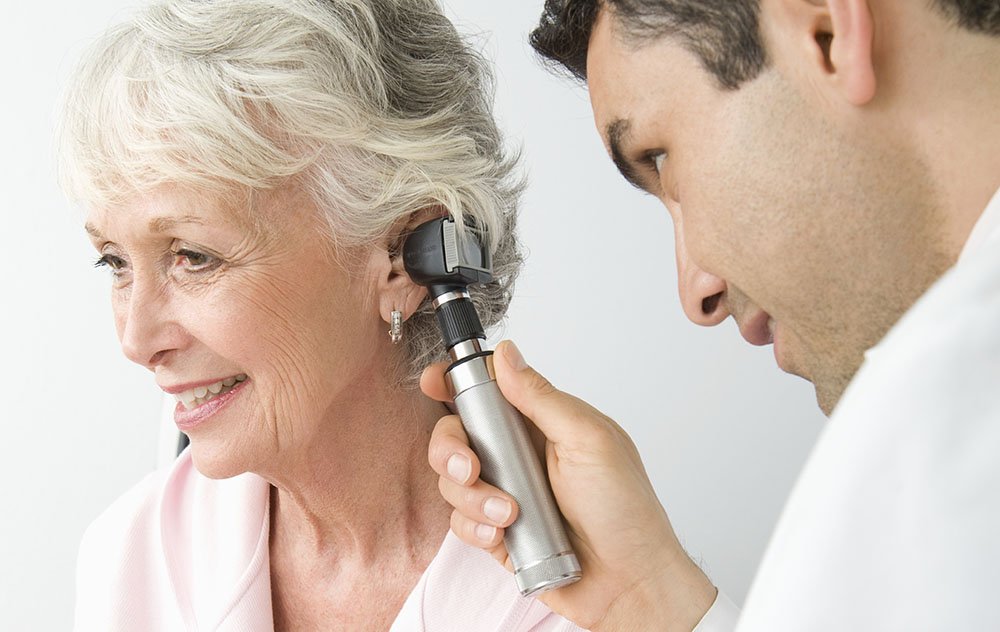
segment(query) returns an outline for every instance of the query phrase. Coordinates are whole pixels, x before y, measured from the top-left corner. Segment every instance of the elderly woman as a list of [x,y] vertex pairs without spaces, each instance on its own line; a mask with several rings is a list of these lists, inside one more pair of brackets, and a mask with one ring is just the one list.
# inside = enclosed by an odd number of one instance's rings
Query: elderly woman
[[[61,131],[62,176],[69,193],[88,209],[86,229],[110,274],[116,327],[125,356],[153,372],[158,387],[176,398],[175,422],[192,443],[169,470],[153,474],[111,506],[86,532],[79,559],[77,630],[574,630],[535,600],[520,598],[509,575],[484,553],[466,547],[448,532],[449,514],[426,462],[428,434],[445,409],[415,389],[419,369],[442,354],[426,291],[411,281],[401,265],[400,245],[410,227],[447,212],[488,228],[499,281],[474,293],[485,324],[502,317],[520,260],[512,232],[519,184],[492,118],[487,69],[430,0],[166,0],[102,36],[85,58],[69,90]],[[512,509],[499,499],[490,508],[501,522]],[[385,332],[396,311],[403,331]]]

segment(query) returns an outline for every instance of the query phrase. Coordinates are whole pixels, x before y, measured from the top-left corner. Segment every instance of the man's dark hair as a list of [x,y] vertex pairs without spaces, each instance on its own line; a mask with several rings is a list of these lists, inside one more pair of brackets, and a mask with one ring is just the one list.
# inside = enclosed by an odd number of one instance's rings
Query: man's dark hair
[[[587,50],[592,29],[599,11],[610,9],[621,33],[638,45],[669,35],[674,36],[701,61],[706,70],[714,76],[722,88],[732,90],[758,75],[768,63],[758,24],[759,0],[547,0],[538,26],[530,35],[530,43],[540,55],[554,66],[564,68],[580,80],[586,80]],[[996,36],[1000,35],[1000,0],[930,0],[933,5],[963,28]]]

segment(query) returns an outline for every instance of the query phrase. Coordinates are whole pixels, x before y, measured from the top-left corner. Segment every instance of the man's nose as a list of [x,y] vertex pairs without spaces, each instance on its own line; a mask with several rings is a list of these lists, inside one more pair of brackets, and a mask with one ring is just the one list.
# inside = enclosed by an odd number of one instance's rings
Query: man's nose
[[153,279],[136,279],[132,283],[119,311],[118,322],[118,329],[123,352],[130,360],[151,370],[155,370],[156,366],[163,363],[171,352],[181,347],[185,338],[183,330],[170,315],[170,303],[167,289],[164,284]]
[[730,315],[723,300],[727,287],[724,280],[701,269],[691,258],[687,250],[681,222],[675,221],[675,245],[678,275],[678,288],[683,309],[687,317],[696,324],[704,326],[713,326],[719,324]]

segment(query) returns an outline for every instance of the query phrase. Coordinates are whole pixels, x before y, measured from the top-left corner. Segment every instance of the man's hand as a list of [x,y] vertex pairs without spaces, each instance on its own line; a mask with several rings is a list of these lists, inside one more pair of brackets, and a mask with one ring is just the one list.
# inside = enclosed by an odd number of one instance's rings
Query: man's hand
[[[513,342],[500,343],[494,360],[498,384],[505,397],[537,426],[553,493],[568,524],[570,540],[583,568],[583,580],[539,597],[554,611],[590,630],[692,630],[715,600],[716,589],[682,549],[657,498],[631,439],[615,422],[581,400],[555,389],[546,379],[526,365]],[[518,509],[510,496],[479,479],[479,465],[457,415],[440,419],[429,446],[429,462],[440,476],[439,487],[444,498],[455,507],[451,521],[452,530],[466,543],[488,551],[511,571],[502,531],[516,519]],[[443,375],[446,365],[440,363],[425,370],[420,383],[425,394],[440,401],[449,401]]]

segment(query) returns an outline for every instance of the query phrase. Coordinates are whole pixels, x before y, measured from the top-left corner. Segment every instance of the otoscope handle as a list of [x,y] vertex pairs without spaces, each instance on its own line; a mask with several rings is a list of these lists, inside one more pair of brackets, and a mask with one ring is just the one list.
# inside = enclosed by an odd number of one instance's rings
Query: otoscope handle
[[502,395],[494,378],[492,352],[484,352],[454,363],[446,373],[446,379],[471,444],[481,463],[481,479],[505,491],[515,499],[520,509],[518,518],[506,529],[505,544],[512,563],[520,592],[525,596],[559,587],[579,580],[581,575],[580,565],[570,546],[559,512],[537,454],[533,448],[522,416]]

